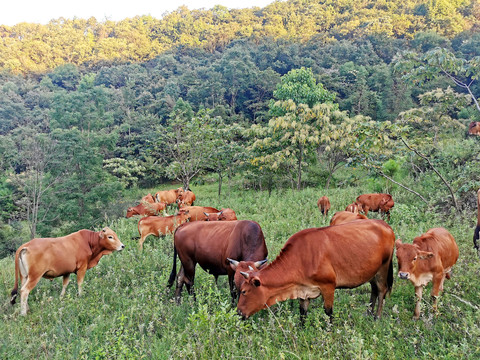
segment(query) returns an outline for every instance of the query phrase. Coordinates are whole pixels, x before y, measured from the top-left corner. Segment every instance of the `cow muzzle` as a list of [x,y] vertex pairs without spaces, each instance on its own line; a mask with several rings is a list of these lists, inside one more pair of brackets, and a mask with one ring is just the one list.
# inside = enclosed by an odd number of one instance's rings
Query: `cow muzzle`
[[242,313],[241,310],[237,309],[237,314],[242,318],[240,319],[244,320],[248,319],[248,316]]
[[409,279],[409,273],[407,272],[399,272],[398,275],[399,278],[407,280]]
[[120,251],[124,249],[125,247],[124,243],[123,245],[122,243],[117,249],[117,251]]

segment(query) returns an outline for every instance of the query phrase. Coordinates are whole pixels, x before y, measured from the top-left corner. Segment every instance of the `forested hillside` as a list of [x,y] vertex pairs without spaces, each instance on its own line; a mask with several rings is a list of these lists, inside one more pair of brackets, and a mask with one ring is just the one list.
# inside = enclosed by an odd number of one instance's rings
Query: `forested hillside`
[[[94,19],[54,20],[46,25],[24,23],[0,29],[0,243],[2,256],[14,251],[21,239],[12,235],[21,231],[25,236],[62,234],[82,227],[91,228],[107,218],[123,216],[125,205],[120,203],[125,189],[158,186],[167,181],[178,180],[186,186],[215,178],[221,195],[234,177],[241,175],[243,187],[270,191],[280,188],[328,187],[367,184],[378,191],[400,186],[423,205],[446,213],[474,210],[473,192],[478,186],[478,139],[466,136],[469,122],[480,120],[478,107],[480,60],[479,4],[475,1],[345,1],[278,1],[264,8],[229,10],[219,6],[208,10],[189,10],[183,7],[158,19],[146,17],[100,22]],[[350,176],[336,176],[338,168],[348,167]]]

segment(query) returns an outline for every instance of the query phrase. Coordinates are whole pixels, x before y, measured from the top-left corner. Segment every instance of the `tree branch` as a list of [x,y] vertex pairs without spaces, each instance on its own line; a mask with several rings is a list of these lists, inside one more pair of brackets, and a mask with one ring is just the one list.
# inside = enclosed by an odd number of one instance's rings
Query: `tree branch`
[[398,182],[393,179],[385,174],[381,171],[379,171],[380,175],[381,175],[387,179],[403,188],[408,191],[416,195],[423,201],[428,205],[429,205],[428,201],[420,194],[417,192]]

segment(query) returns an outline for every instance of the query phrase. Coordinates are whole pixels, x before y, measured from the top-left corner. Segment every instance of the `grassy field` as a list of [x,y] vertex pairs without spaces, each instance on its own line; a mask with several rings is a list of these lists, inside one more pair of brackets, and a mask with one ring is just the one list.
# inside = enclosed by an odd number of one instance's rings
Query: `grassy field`
[[[334,320],[332,325],[324,314],[321,297],[312,301],[305,326],[299,326],[298,301],[293,300],[280,303],[258,313],[246,321],[242,321],[231,306],[226,277],[221,277],[216,285],[213,277],[198,268],[196,279],[197,303],[184,292],[181,305],[175,305],[173,290],[165,288],[172,264],[172,236],[161,238],[148,237],[141,253],[137,248],[137,219],[115,219],[98,225],[98,229],[108,224],[126,245],[126,250],[102,258],[98,266],[87,272],[81,298],[77,297],[76,279],[74,275],[64,298],[60,300],[61,278],[50,281],[42,279],[29,296],[30,313],[25,317],[19,316],[20,306],[8,304],[14,280],[14,257],[0,259],[0,359],[208,359],[216,358],[239,359],[368,359],[445,358],[480,359],[480,262],[473,249],[472,241],[475,213],[447,218],[427,211],[406,193],[393,191],[395,202],[390,223],[397,236],[408,242],[432,227],[445,226],[454,236],[460,249],[460,255],[451,280],[445,282],[445,290],[440,296],[438,314],[433,313],[429,294],[431,285],[425,290],[421,318],[417,321],[412,320],[414,304],[414,289],[410,283],[398,280],[396,258],[394,266],[395,278],[392,294],[386,300],[382,319],[378,320],[366,315],[370,286],[366,284],[351,290],[337,290],[334,305]],[[332,203],[331,214],[342,209],[366,189],[354,188],[324,190],[312,189],[268,193],[248,190],[233,191],[219,199],[214,185],[203,185],[192,188],[197,195],[197,205],[228,207],[236,210],[238,218],[258,221],[265,233],[270,259],[274,259],[287,239],[294,233],[305,228],[323,226],[330,220],[323,220],[315,204],[319,196],[328,195]]]

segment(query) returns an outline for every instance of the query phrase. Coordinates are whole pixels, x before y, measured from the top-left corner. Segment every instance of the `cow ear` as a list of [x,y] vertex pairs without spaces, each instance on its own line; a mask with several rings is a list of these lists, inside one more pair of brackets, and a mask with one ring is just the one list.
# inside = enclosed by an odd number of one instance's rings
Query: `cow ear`
[[399,246],[402,245],[402,241],[400,238],[396,240],[395,243],[395,247],[398,249]]
[[435,255],[431,252],[421,251],[419,251],[418,256],[420,259],[424,260],[432,258]]
[[252,280],[252,284],[256,287],[257,287],[261,286],[261,283],[259,278],[258,277],[254,277]]

